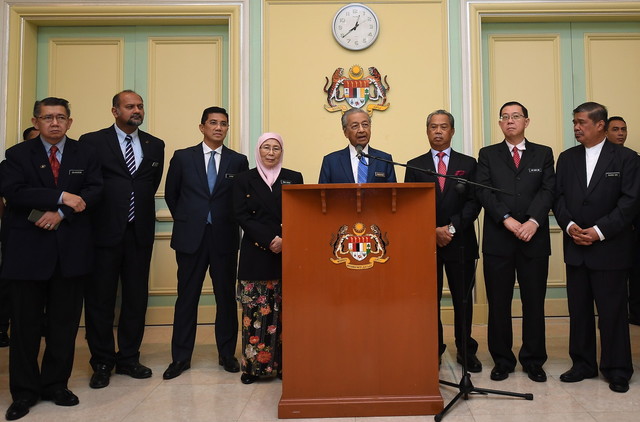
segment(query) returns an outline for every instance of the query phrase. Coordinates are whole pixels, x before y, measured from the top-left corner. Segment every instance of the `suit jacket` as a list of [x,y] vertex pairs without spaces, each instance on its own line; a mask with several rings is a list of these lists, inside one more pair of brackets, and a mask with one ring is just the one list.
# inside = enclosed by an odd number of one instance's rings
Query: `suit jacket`
[[[96,152],[90,147],[67,138],[60,165],[58,183],[56,187],[46,151],[39,137],[18,144],[6,150],[6,162],[3,168],[2,191],[7,201],[7,209],[2,223],[6,242],[3,259],[2,278],[21,280],[49,280],[58,266],[63,277],[77,277],[91,273],[93,256],[91,221],[88,213],[99,202],[102,186],[102,179]],[[37,227],[27,219],[33,209],[48,211],[62,210],[65,216],[57,230],[45,230]],[[70,207],[57,204],[63,191],[81,196],[88,206],[82,213],[74,213]]]
[[[548,214],[553,204],[555,183],[554,160],[551,148],[526,140],[526,149],[517,170],[506,141],[482,148],[479,153],[477,176],[477,182],[507,191],[503,193],[477,188],[478,197],[485,210],[483,236],[483,252],[491,255],[510,256],[518,249],[528,257],[542,257],[551,254]],[[528,243],[519,240],[504,226],[503,222],[505,214],[509,214],[522,224],[532,217],[540,224],[536,233]]]
[[98,151],[104,183],[102,201],[92,214],[96,245],[105,247],[114,246],[122,240],[127,226],[131,191],[135,196],[135,230],[138,243],[145,245],[150,245],[154,242],[155,226],[155,201],[154,197],[161,180],[164,162],[164,141],[140,130],[138,132],[143,154],[143,160],[132,176],[126,165],[114,126],[109,127],[98,131],[82,135],[79,140],[92,146]]
[[233,214],[232,185],[237,174],[249,170],[247,157],[223,146],[216,182],[212,193],[209,192],[202,142],[195,146],[175,151],[168,170],[165,189],[165,199],[174,220],[171,243],[173,249],[180,252],[191,254],[197,251],[201,243],[209,212],[212,213],[212,228],[218,240],[215,245],[217,253],[230,253],[238,251],[239,241],[239,228]]
[[[326,155],[323,159],[318,183],[322,184],[327,183],[355,183],[351,165],[351,159],[348,146],[346,148]],[[379,183],[383,182],[396,183],[396,178],[395,171],[393,165],[385,162],[373,159],[369,159],[367,179],[367,183]],[[369,154],[392,161],[392,156],[382,151],[369,147]]]
[[[441,192],[438,186],[434,187],[436,191],[436,228],[452,223],[457,232],[447,246],[437,248],[437,252],[443,259],[453,261],[460,261],[460,246],[464,246],[465,250],[464,260],[478,259],[478,247],[474,224],[480,210],[480,205],[475,196],[475,191],[473,185],[466,185],[466,191],[462,194],[456,193],[456,182],[452,180],[446,180],[444,190]],[[474,180],[477,164],[475,159],[451,150],[447,171],[448,175],[457,175],[468,180]],[[438,182],[436,177],[407,167],[404,182]],[[411,160],[407,164],[414,167],[435,171],[431,150],[425,154]]]
[[237,176],[233,189],[233,200],[235,217],[243,230],[238,271],[238,278],[242,280],[267,280],[280,279],[282,275],[282,255],[271,252],[269,246],[272,240],[277,236],[282,236],[282,184],[303,184],[302,173],[282,168],[280,174],[273,185],[271,191],[255,168]]
[[[585,148],[581,145],[566,150],[559,156],[557,168],[556,198],[554,208],[555,217],[563,231],[564,259],[566,264],[575,266],[585,264],[588,268],[598,270],[618,270],[630,268],[632,263],[632,247],[634,236],[632,229],[632,221],[638,212],[640,204],[640,183],[639,162],[637,154],[630,149],[605,141],[588,187],[586,183],[586,167]],[[566,228],[571,220],[584,229],[597,225],[606,240],[596,242],[589,246],[577,246],[566,233]]]

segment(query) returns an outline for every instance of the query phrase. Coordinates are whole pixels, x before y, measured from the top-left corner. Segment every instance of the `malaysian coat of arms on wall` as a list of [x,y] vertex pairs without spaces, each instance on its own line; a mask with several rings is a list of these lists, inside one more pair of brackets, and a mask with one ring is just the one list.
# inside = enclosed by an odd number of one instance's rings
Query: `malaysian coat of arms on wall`
[[383,235],[378,226],[374,224],[370,226],[371,232],[367,233],[367,227],[362,223],[356,223],[352,228],[353,233],[349,233],[348,226],[346,225],[341,226],[336,234],[333,234],[330,243],[333,248],[333,253],[335,257],[329,259],[335,264],[345,264],[348,269],[354,269],[359,270],[372,268],[375,263],[386,263],[390,257],[385,257],[386,251],[386,247],[389,243],[388,239]]
[[344,76],[344,68],[337,68],[333,73],[331,80],[325,76],[326,82],[323,90],[327,95],[327,103],[329,104],[324,106],[327,111],[332,112],[340,111],[343,113],[350,108],[362,108],[366,106],[366,110],[370,116],[374,110],[384,111],[391,105],[387,103],[387,93],[390,89],[386,74],[383,78],[378,70],[373,66],[368,68],[369,75],[365,76],[363,67],[354,64],[348,71],[348,77]]

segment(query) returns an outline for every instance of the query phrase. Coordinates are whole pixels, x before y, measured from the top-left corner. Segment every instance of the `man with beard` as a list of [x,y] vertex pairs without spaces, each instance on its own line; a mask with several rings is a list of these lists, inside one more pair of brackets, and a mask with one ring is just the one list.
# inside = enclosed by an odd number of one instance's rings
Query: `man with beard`
[[[148,296],[148,279],[155,229],[155,203],[154,196],[161,180],[164,160],[164,141],[138,129],[144,118],[144,107],[142,98],[132,90],[124,90],[113,97],[111,110],[116,124],[107,128],[81,136],[80,141],[95,147],[100,158],[104,185],[102,201],[93,214],[93,226],[95,238],[96,256],[92,281],[87,284],[85,295],[85,311],[87,338],[91,354],[90,363],[94,371],[90,381],[90,388],[102,388],[107,387],[113,367],[117,373],[128,375],[134,378],[150,378],[153,371],[139,362],[139,349],[143,339]],[[119,349],[117,353],[113,333],[114,313],[119,279],[121,283],[121,306],[117,337]]]

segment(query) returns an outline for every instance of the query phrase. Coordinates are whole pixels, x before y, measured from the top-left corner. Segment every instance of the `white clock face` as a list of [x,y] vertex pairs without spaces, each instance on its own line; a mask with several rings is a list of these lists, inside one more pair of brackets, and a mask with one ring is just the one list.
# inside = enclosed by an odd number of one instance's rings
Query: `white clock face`
[[379,22],[375,13],[368,7],[362,4],[356,3],[351,3],[341,8],[336,14],[333,21],[333,33],[334,37],[339,44],[345,48],[352,50],[361,50],[367,48],[373,44],[379,33]]

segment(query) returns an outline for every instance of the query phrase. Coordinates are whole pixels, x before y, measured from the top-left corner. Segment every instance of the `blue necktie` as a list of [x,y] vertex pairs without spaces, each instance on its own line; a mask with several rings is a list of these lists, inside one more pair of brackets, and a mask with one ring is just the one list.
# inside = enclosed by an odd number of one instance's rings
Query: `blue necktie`
[[[125,161],[128,169],[131,175],[135,174],[136,168],[135,157],[133,152],[132,143],[132,138],[130,135],[126,135],[125,138],[126,143],[125,154]],[[130,202],[128,216],[128,222],[133,222],[135,219],[135,200],[134,193],[132,190],[130,198]]]
[[[210,158],[208,162],[207,171],[207,175],[208,185],[210,193],[212,193],[216,182],[217,177],[217,173],[215,161],[215,157],[216,151],[211,151]],[[207,217],[207,222],[211,225],[212,219],[211,212],[210,211]]]
[[366,183],[367,181],[367,173],[368,171],[367,166],[364,160],[364,158],[360,158],[358,164],[358,178],[357,183]]

